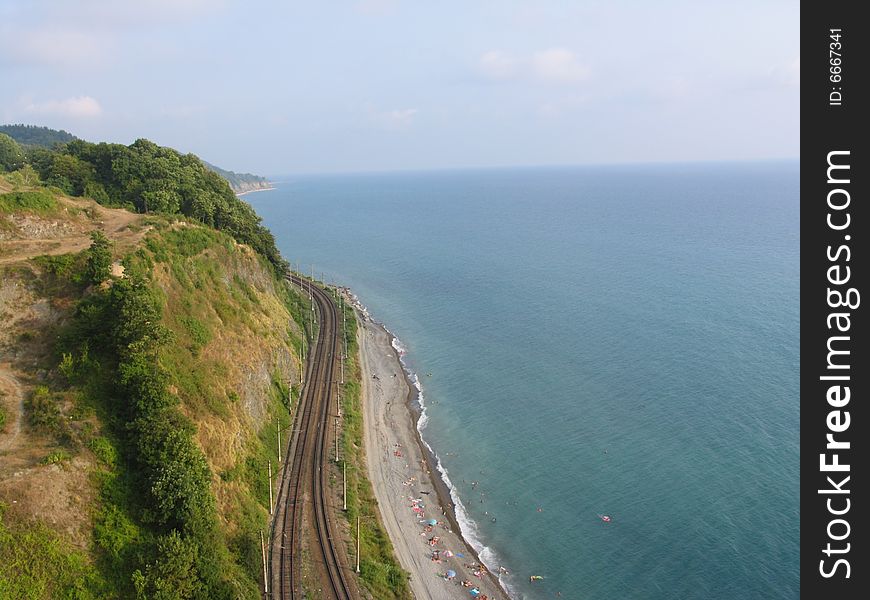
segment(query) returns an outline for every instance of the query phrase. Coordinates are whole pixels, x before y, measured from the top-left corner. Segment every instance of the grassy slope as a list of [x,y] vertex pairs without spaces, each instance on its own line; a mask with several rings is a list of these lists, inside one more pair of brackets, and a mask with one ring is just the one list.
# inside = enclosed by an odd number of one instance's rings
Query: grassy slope
[[260,565],[259,530],[268,533],[268,497],[267,462],[277,471],[277,426],[288,430],[291,416],[288,383],[299,381],[299,351],[302,333],[293,320],[293,313],[300,314],[307,299],[301,299],[273,275],[265,261],[224,234],[200,227],[175,226],[145,240],[145,248],[134,260],[153,264],[154,280],[165,300],[164,321],[175,337],[160,359],[170,375],[170,389],[181,398],[183,410],[197,425],[197,440],[205,453],[214,476],[212,487],[230,550],[249,580],[260,581]]
[[[302,337],[291,316],[302,312],[304,302],[278,280],[263,259],[225,234],[196,225],[155,221],[157,226],[134,255],[127,257],[128,268],[144,267],[151,271],[152,284],[163,301],[163,323],[172,333],[169,344],[161,350],[160,360],[169,375],[169,391],[179,397],[181,410],[197,424],[195,439],[204,452],[213,475],[212,490],[216,498],[221,532],[229,552],[226,570],[242,597],[257,597],[260,578],[259,532],[268,530],[267,460],[277,465],[276,425],[286,429],[290,423],[288,381],[298,381],[298,350]],[[49,362],[49,381],[28,400],[29,416],[43,423],[37,428],[31,424],[26,431],[54,437],[57,449],[52,461],[72,470],[70,458],[81,455],[89,459],[91,479],[101,498],[93,508],[94,539],[92,556],[65,545],[52,530],[39,521],[0,520],[0,597],[54,598],[73,581],[58,574],[69,573],[96,596],[127,597],[133,593],[130,577],[143,548],[152,542],[138,517],[141,507],[132,495],[133,484],[121,452],[124,428],[112,410],[112,386],[97,353],[64,356],[60,352]],[[83,256],[66,255],[35,260],[3,274],[16,277],[54,304],[70,308],[89,291],[80,282]],[[31,556],[27,577],[20,577],[19,566],[23,555]]]

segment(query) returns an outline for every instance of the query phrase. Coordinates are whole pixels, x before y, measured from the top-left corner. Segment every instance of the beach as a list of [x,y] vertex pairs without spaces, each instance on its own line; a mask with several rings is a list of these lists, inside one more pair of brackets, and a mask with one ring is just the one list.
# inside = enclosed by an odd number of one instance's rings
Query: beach
[[[509,598],[498,582],[498,574],[489,572],[481,563],[475,551],[460,535],[448,490],[433,464],[434,459],[420,438],[417,428],[417,412],[413,404],[416,392],[403,368],[389,332],[358,308],[357,312],[364,411],[365,444],[368,472],[385,526],[401,566],[411,574],[410,586],[417,600],[443,600],[472,597],[471,591],[476,588],[481,592],[478,598],[505,600]],[[454,577],[447,578],[448,571],[456,572]]]
[[253,189],[240,192],[234,194],[238,197],[241,197],[249,194],[258,192],[271,191],[275,189],[275,187],[271,186],[270,187]]

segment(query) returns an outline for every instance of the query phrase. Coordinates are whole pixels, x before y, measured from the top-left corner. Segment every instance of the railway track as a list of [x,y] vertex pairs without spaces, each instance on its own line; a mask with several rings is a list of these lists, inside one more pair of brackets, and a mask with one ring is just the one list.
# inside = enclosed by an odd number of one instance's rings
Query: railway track
[[[319,287],[311,284],[310,289],[318,315],[319,331],[316,343],[307,363],[305,381],[297,409],[289,451],[283,469],[270,540],[269,598],[285,600],[304,597],[302,574],[302,557],[304,547],[311,553],[306,558],[307,565],[316,571],[321,588],[318,596],[338,600],[357,600],[359,595],[340,546],[342,542],[334,533],[337,528],[330,513],[327,460],[330,417],[337,412],[333,391],[334,375],[339,349],[338,310],[331,296]],[[310,282],[292,274],[286,277],[293,284],[307,288]]]

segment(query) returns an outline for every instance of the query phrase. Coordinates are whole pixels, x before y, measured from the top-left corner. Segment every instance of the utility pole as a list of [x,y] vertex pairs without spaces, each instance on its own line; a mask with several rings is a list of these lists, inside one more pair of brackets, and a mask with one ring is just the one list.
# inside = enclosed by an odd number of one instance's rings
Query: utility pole
[[356,569],[356,573],[360,573],[360,518],[358,514],[357,519],[357,536]]
[[262,528],[259,533],[260,533],[260,537],[262,560],[263,572],[264,590],[264,594],[268,599],[269,593],[269,584],[267,575],[266,560],[266,554],[265,549],[264,538]]
[[335,422],[335,462],[338,463],[339,458],[338,453],[339,455],[338,432],[338,419],[335,419],[334,424]]
[[273,499],[272,480],[272,476],[271,461],[268,461],[268,467],[269,489],[269,514],[272,515],[273,513]]
[[276,415],[276,421],[277,443],[277,458],[279,465],[281,461],[281,438],[280,434],[281,430],[280,417]]
[[347,509],[347,490],[346,467],[346,459],[343,463],[343,509],[346,513]]

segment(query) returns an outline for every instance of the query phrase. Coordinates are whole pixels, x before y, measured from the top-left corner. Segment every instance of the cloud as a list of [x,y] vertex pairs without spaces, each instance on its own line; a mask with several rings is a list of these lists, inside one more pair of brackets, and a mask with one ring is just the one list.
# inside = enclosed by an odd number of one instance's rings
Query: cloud
[[517,73],[517,62],[510,57],[499,51],[489,51],[482,55],[479,61],[479,67],[483,74],[489,78],[494,79],[508,79],[514,77]]
[[192,22],[204,16],[222,11],[227,3],[225,0],[138,0],[134,2],[120,2],[116,0],[79,0],[73,3],[66,0],[42,0],[37,3],[22,3],[12,11],[13,19],[38,27],[62,25],[84,31],[126,29],[138,29],[144,26],[159,24]]
[[386,112],[382,115],[388,123],[398,127],[406,127],[410,125],[414,117],[419,111],[415,108],[407,108],[405,109],[397,109]]
[[359,13],[369,15],[383,15],[392,14],[398,7],[398,0],[358,0],[353,8]]
[[586,95],[568,95],[567,97],[551,99],[542,103],[538,107],[537,113],[540,117],[549,118],[556,118],[581,110],[587,106],[588,99]]
[[420,111],[416,108],[395,109],[384,111],[378,111],[369,105],[368,113],[371,120],[388,129],[395,130],[401,130],[409,128],[412,124],[415,117]]
[[770,69],[768,84],[769,86],[771,81],[777,87],[800,87],[800,59],[799,57],[786,64],[780,64],[776,65]]
[[0,64],[20,66],[47,66],[61,69],[102,67],[117,60],[117,55],[123,48],[124,37],[132,32],[148,31],[169,25],[196,23],[206,16],[221,12],[226,4],[226,0],[139,0],[135,2],[120,2],[116,0],[82,0],[75,2],[64,0],[43,0],[39,2],[20,2],[8,8],[0,7]]
[[657,100],[666,101],[681,100],[687,98],[691,93],[693,88],[688,79],[678,75],[660,75],[650,84],[649,92],[650,96]]
[[70,30],[50,29],[17,32],[2,36],[0,43],[0,52],[5,58],[0,61],[9,64],[44,65],[57,67],[92,66],[101,63],[107,54],[105,44],[90,34]]
[[67,98],[62,100],[49,100],[41,102],[33,102],[27,103],[24,107],[24,111],[31,114],[45,116],[56,116],[78,118],[91,118],[100,116],[102,113],[102,108],[97,100],[89,96],[79,96]]
[[558,83],[574,83],[587,79],[590,73],[590,69],[579,61],[578,57],[572,52],[566,49],[554,48],[534,53],[532,60],[532,64],[535,75],[541,80]]
[[478,62],[478,69],[485,78],[492,80],[521,80],[555,84],[576,84],[589,78],[591,71],[587,65],[583,64],[574,52],[563,48],[551,48],[535,52],[526,57],[514,57],[497,50],[488,51],[481,56]]
[[799,57],[785,67],[786,83],[795,87],[800,85],[800,59]]

